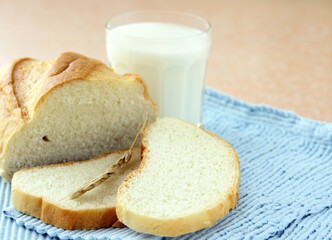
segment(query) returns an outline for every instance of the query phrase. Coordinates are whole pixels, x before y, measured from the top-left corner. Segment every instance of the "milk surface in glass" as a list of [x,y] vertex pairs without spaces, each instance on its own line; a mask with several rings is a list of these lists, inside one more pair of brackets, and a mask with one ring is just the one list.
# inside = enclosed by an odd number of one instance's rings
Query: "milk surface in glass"
[[200,124],[202,114],[204,90],[204,81],[210,43],[207,33],[195,28],[177,24],[157,22],[138,22],[115,27],[106,36],[107,44],[107,53],[111,66],[116,72],[121,74],[130,73],[135,73],[142,77],[147,84],[149,93],[154,101],[159,105],[161,117],[174,117],[189,121],[195,124]]

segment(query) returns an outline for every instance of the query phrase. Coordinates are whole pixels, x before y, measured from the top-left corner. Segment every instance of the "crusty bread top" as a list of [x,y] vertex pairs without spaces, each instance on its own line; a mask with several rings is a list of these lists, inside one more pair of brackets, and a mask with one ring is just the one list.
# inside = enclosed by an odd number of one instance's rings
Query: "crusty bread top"
[[[87,75],[97,67],[104,64],[96,60],[88,58],[79,54],[69,52],[61,54],[56,60],[41,61],[29,58],[24,58],[16,60],[0,69],[0,87],[1,91],[8,99],[8,103],[7,107],[9,111],[17,110],[19,115],[24,119],[32,117],[33,110],[41,99],[43,95],[53,88],[59,85],[72,80],[85,78]],[[120,77],[109,69],[109,74],[114,75],[111,77]]]
[[33,118],[39,104],[43,102],[43,98],[53,89],[59,86],[74,80],[94,81],[95,80],[120,80],[124,81],[129,80],[143,82],[144,90],[144,97],[155,105],[147,93],[147,88],[144,82],[136,74],[127,74],[123,76],[116,74],[111,69],[101,62],[73,52],[65,52],[54,60],[41,61],[29,58],[24,58],[16,60],[0,68],[0,170],[4,164],[1,158],[1,155],[10,139],[26,122]]

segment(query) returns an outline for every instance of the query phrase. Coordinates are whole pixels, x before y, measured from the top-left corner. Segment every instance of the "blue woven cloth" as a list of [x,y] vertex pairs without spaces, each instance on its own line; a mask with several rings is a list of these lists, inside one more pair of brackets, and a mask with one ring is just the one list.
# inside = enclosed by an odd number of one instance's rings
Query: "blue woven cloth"
[[[215,133],[229,142],[237,152],[240,160],[241,170],[240,196],[238,206],[214,226],[194,233],[181,236],[175,239],[278,239],[332,239],[332,123],[324,123],[312,121],[298,116],[291,112],[277,109],[268,106],[248,104],[207,88],[205,100],[204,118],[203,127]],[[4,183],[0,179],[0,188],[1,212],[5,209],[0,219],[1,234],[0,239],[50,239],[50,237],[58,237],[62,239],[161,239],[154,236],[137,233],[127,228],[123,229],[112,228],[84,231],[67,231],[42,223],[38,219],[19,213],[10,206],[10,183]]]

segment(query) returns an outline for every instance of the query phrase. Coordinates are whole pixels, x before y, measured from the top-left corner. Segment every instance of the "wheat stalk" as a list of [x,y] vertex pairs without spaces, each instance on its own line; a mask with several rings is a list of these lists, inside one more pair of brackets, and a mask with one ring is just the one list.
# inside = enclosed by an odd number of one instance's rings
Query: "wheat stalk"
[[145,118],[145,119],[131,146],[117,162],[109,167],[106,171],[83,185],[76,191],[69,195],[69,198],[72,200],[78,198],[84,194],[85,193],[93,189],[104,182],[112,176],[110,175],[112,175],[117,172],[117,170],[121,168],[122,166],[130,161],[132,154],[132,150],[136,143],[143,130],[144,129],[147,122],[147,115],[146,113]]

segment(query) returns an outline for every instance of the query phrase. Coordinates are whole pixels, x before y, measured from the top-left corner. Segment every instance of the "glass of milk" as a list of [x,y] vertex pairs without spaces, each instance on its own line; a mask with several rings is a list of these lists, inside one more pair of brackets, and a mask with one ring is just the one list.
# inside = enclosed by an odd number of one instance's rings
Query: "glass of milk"
[[124,14],[114,17],[107,22],[105,26],[106,32],[106,46],[108,59],[111,67],[119,74],[134,73],[143,78],[147,85],[149,93],[152,98],[160,107],[160,117],[172,117],[182,119],[190,122],[194,124],[200,125],[202,121],[203,100],[205,89],[205,77],[211,40],[211,26],[209,22],[203,18],[195,15],[185,13],[161,11],[142,11]]

